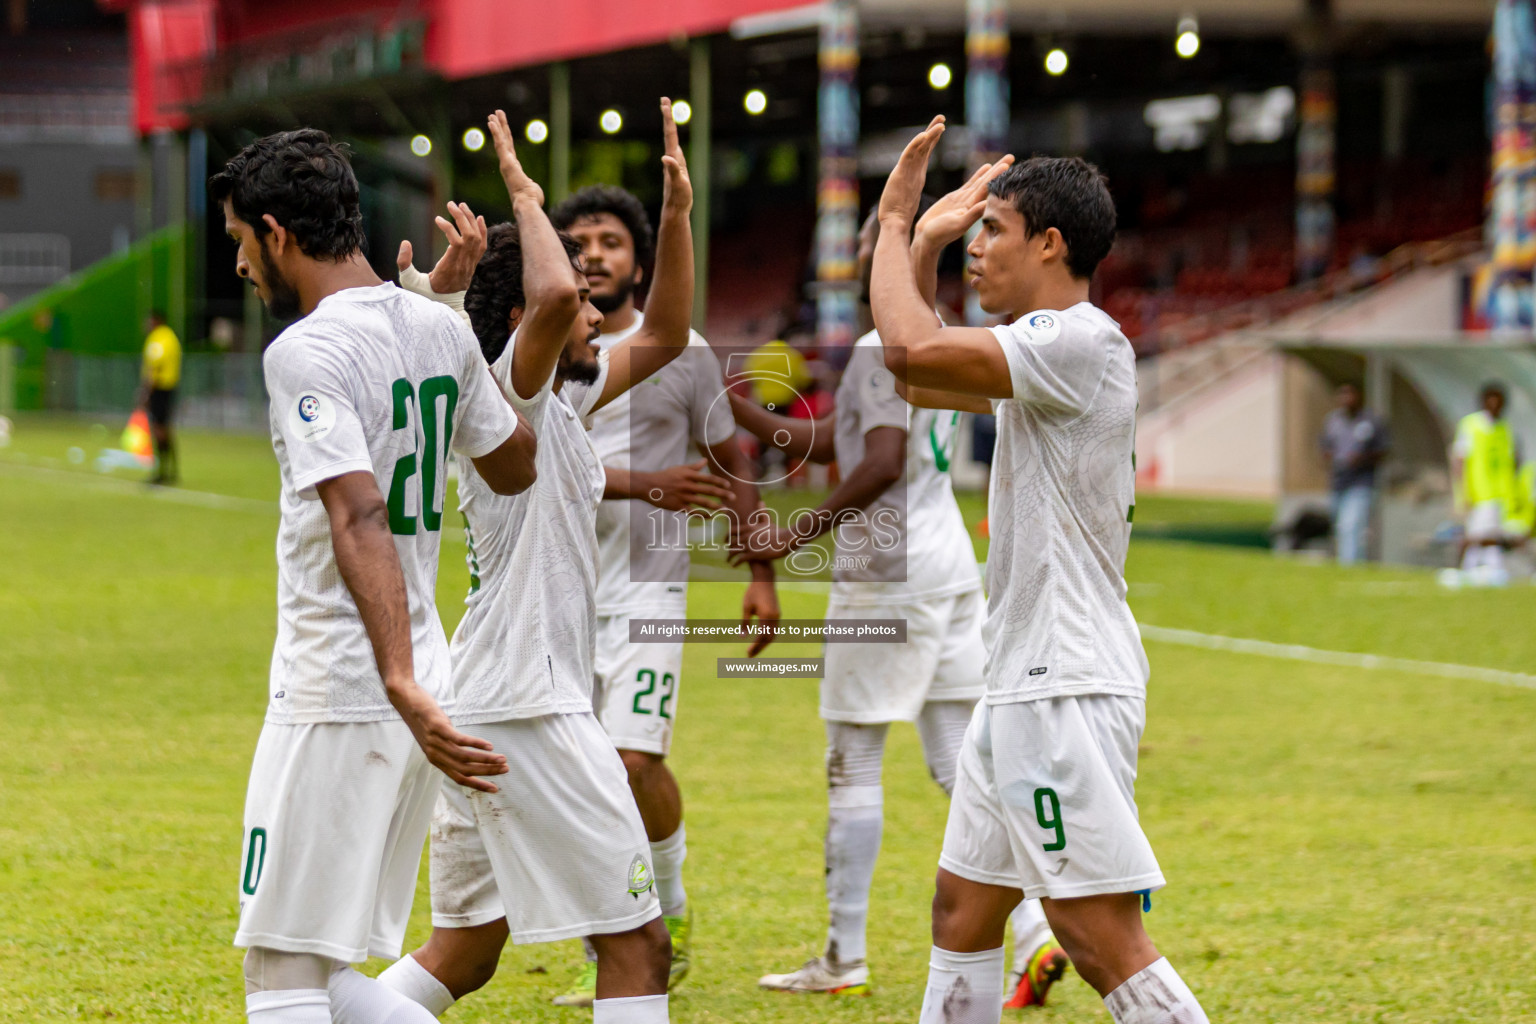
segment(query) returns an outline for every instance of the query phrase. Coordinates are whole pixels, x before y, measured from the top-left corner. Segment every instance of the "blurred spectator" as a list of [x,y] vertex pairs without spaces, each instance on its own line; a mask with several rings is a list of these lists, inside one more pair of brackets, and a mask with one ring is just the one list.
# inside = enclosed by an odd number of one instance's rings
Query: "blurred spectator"
[[1515,438],[1503,414],[1506,404],[1506,390],[1500,382],[1489,382],[1481,389],[1481,409],[1462,418],[1451,451],[1452,473],[1456,512],[1466,518],[1460,568],[1467,573],[1485,575],[1488,582],[1497,583],[1507,579],[1503,555],[1504,548],[1520,542],[1523,532],[1513,520],[1520,504],[1517,493],[1519,453]]
[[164,314],[157,310],[150,313],[148,320],[148,332],[144,346],[139,403],[146,410],[156,455],[155,471],[149,482],[156,485],[166,485],[176,482],[178,470],[172,427],[175,399],[181,373],[182,351],[179,339],[168,325]]
[[1389,450],[1389,440],[1385,426],[1375,414],[1365,410],[1361,390],[1356,384],[1346,382],[1337,388],[1337,407],[1327,415],[1323,425],[1321,447],[1330,460],[1331,509],[1339,563],[1348,565],[1362,561],[1366,554],[1366,538],[1375,501],[1378,466]]

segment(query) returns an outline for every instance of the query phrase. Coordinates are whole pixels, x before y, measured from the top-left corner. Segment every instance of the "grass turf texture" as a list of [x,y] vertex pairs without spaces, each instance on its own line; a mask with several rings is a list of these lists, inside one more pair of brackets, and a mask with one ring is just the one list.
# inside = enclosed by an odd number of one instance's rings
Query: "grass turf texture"
[[[260,726],[274,618],[275,465],[262,438],[184,435],[185,486],[255,500],[228,510],[181,504],[71,466],[65,451],[111,443],[81,421],[25,418],[0,458],[0,624],[0,1020],[238,1021],[242,1012],[239,952],[233,948],[242,803],[249,761]],[[1138,793],[1144,823],[1172,884],[1155,898],[1148,928],[1218,1021],[1517,1021],[1536,1013],[1536,691],[1383,672],[1363,672],[1152,644],[1153,678]],[[894,729],[886,764],[887,823],[870,920],[875,997],[844,1002],[758,992],[757,975],[790,968],[819,949],[824,927],[821,852],[825,800],[814,680],[715,680],[712,660],[734,648],[688,647],[674,764],[684,790],[691,843],[686,878],[697,911],[695,971],[671,1001],[677,1021],[914,1021],[926,973],[927,911],[946,802],[926,776],[913,730]],[[1314,565],[1245,552],[1141,540],[1131,548],[1132,605],[1146,622],[1239,636],[1527,671],[1536,663],[1529,590],[1441,592],[1424,572]],[[567,984],[579,953],[571,943],[509,948],[496,981],[451,1011],[461,1022],[590,1019],[546,1002]],[[1264,509],[1142,498],[1136,521],[1254,521]],[[1091,990],[1069,973],[1045,1011],[1026,1011],[1022,1020],[1108,1019]],[[445,530],[439,606],[451,628],[465,584],[459,533]],[[695,584],[691,614],[729,617],[739,604],[739,584]],[[783,590],[785,615],[818,616],[824,598],[809,588]],[[406,948],[428,933],[425,874]]]

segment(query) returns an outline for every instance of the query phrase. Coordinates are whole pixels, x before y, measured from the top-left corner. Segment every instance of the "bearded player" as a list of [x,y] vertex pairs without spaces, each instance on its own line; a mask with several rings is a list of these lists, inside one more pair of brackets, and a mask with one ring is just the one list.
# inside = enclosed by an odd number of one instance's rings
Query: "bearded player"
[[[947,233],[909,244],[929,157],[945,127],[939,116],[904,151],[881,196],[871,304],[887,362],[916,406],[996,411],[999,432],[988,504],[992,543],[987,569],[986,692],[963,742],[936,883],[929,978],[920,1019],[926,1024],[996,1024],[1002,1011],[1004,924],[1022,897],[1036,897],[1079,974],[1101,995],[1116,1024],[1201,1024],[1208,1019],[1187,985],[1155,947],[1143,928],[1144,901],[1165,881],[1138,819],[1134,796],[1138,744],[1144,725],[1148,665],[1126,597],[1124,570],[1134,498],[1133,451],[1137,394],[1134,352],[1116,324],[1088,300],[1091,275],[1112,245],[1116,212],[1102,173],[1079,159],[1035,158],[1010,168],[965,202]],[[982,227],[969,247],[973,284],[986,311],[1010,318],[1010,327],[945,328],[919,290],[914,264],[937,258],[911,249],[956,240],[978,219]]]
[[[877,333],[871,330],[856,342],[837,387],[834,413],[816,422],[777,415],[733,393],[732,402],[738,421],[765,444],[782,448],[791,461],[837,462],[840,483],[811,515],[773,537],[756,554],[782,558],[831,529],[838,567],[834,580],[826,618],[894,618],[906,622],[905,643],[827,645],[820,706],[827,733],[828,822],[825,845],[825,885],[830,919],[824,951],[794,971],[763,976],[759,986],[777,991],[861,995],[871,991],[866,940],[871,885],[883,829],[882,759],[891,722],[915,723],[930,774],[947,795],[953,790],[958,751],[977,701],[983,694],[982,585],[949,474],[959,413],[911,407],[896,391]],[[1009,1006],[1041,1006],[1068,964],[1036,900],[1026,900],[1013,912],[1015,962]],[[870,274],[880,223],[873,209],[858,235],[862,317],[867,327]],[[918,230],[943,224],[953,206],[946,199],[925,214]],[[979,169],[973,184],[1007,167]],[[931,307],[936,276],[924,295]]]
[[463,301],[476,335],[507,400],[525,414],[539,436],[536,484],[513,499],[498,497],[472,467],[461,467],[460,491],[472,576],[466,614],[453,638],[454,717],[487,737],[508,765],[497,794],[445,784],[436,810],[431,851],[434,930],[427,944],[386,971],[382,980],[436,1014],[490,980],[505,942],[544,942],[587,936],[598,951],[594,1021],[665,1024],[671,945],[654,890],[649,845],[620,757],[591,710],[597,557],[594,519],[606,479],[585,427],[592,414],[671,362],[687,347],[694,280],[688,213],[692,194],[668,101],[663,100],[666,181],[652,313],[643,330],[601,356],[594,344],[602,320],[579,268],[577,243],[559,235],[542,210],[543,192],[522,169],[502,111],[488,122],[516,220],[494,229]]
[[441,768],[457,785],[494,793],[485,777],[506,771],[490,743],[456,731],[438,703],[450,684],[448,648],[434,602],[447,457],[455,451],[498,493],[515,494],[533,482],[535,438],[500,395],[470,332],[448,310],[378,279],[366,261],[357,183],[344,152],[322,132],[306,129],[264,137],[241,150],[210,182],[210,196],[223,206],[226,232],[239,246],[236,267],[277,319],[299,318],[263,354],[273,445],[281,473],[277,631],[266,716],[255,753],[245,808],[238,946],[245,946],[246,1014],[254,1024],[430,1021],[421,1008],[348,966],[372,956],[398,957]]
[[[692,914],[681,875],[687,849],[679,786],[666,761],[680,704],[683,643],[630,643],[630,617],[686,618],[689,550],[685,507],[728,507],[732,524],[746,524],[759,505],[754,473],[739,444],[719,362],[703,338],[694,332],[685,353],[643,383],[593,414],[590,436],[606,469],[607,485],[597,518],[599,565],[593,707],[624,761],[649,839],[657,891],[672,944],[671,986],[690,971]],[[593,305],[604,315],[598,346],[606,352],[643,330],[645,319],[634,298],[653,256],[653,231],[639,199],[620,188],[599,185],[581,189],[549,212],[552,223],[578,240]],[[752,579],[743,598],[742,621],[776,622],[779,614],[771,562],[750,562]],[[589,1005],[597,971],[590,949],[574,987],[554,1000],[561,1005]],[[748,651],[754,656],[767,645],[770,634],[762,633]]]

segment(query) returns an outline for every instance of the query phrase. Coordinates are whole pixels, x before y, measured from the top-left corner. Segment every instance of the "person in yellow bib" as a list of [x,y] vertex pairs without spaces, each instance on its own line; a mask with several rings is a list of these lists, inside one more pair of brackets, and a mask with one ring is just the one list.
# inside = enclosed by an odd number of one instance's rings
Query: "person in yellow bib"
[[176,334],[168,325],[164,314],[156,310],[148,316],[148,331],[143,351],[139,404],[146,409],[156,456],[155,470],[149,482],[158,485],[175,483],[178,474],[172,424],[176,393],[180,382],[182,355],[181,344]]
[[1464,516],[1465,528],[1461,556],[1462,571],[1487,576],[1490,583],[1506,579],[1503,550],[1521,543],[1524,533],[1515,521],[1525,503],[1519,499],[1519,450],[1515,436],[1503,414],[1508,400],[1503,384],[1491,381],[1481,389],[1482,409],[1461,418],[1451,452],[1453,491],[1457,514]]

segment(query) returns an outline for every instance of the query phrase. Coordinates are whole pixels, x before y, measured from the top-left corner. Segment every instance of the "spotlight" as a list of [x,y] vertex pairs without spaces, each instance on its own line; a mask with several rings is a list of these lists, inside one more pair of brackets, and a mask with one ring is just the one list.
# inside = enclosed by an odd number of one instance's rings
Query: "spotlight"
[[743,100],[744,107],[748,113],[755,116],[763,113],[766,109],[768,101],[764,90],[754,88],[746,93]]
[[465,149],[471,152],[479,152],[483,147],[486,141],[484,132],[480,128],[471,127],[465,131],[462,137],[462,143]]
[[680,99],[673,102],[672,106],[674,121],[678,125],[686,124],[691,120],[692,112],[691,105],[685,100]]
[[608,134],[615,134],[621,130],[623,123],[622,115],[616,110],[611,108],[602,112],[599,121],[602,131]]
[[418,134],[411,139],[410,146],[411,152],[419,157],[426,157],[432,152],[432,145],[431,141],[427,136]]
[[946,89],[952,83],[952,72],[950,66],[944,63],[936,63],[928,71],[928,82],[933,89],[938,90]]
[[1068,54],[1062,48],[1053,48],[1046,55],[1044,61],[1045,70],[1052,76],[1059,76],[1065,73],[1069,64]]
[[549,135],[549,128],[546,122],[540,119],[533,119],[528,122],[525,128],[525,136],[529,142],[536,144],[544,143]]
[[1198,23],[1195,17],[1191,15],[1186,15],[1179,20],[1176,31],[1175,50],[1178,56],[1184,59],[1191,59],[1198,53],[1201,43],[1198,28]]

